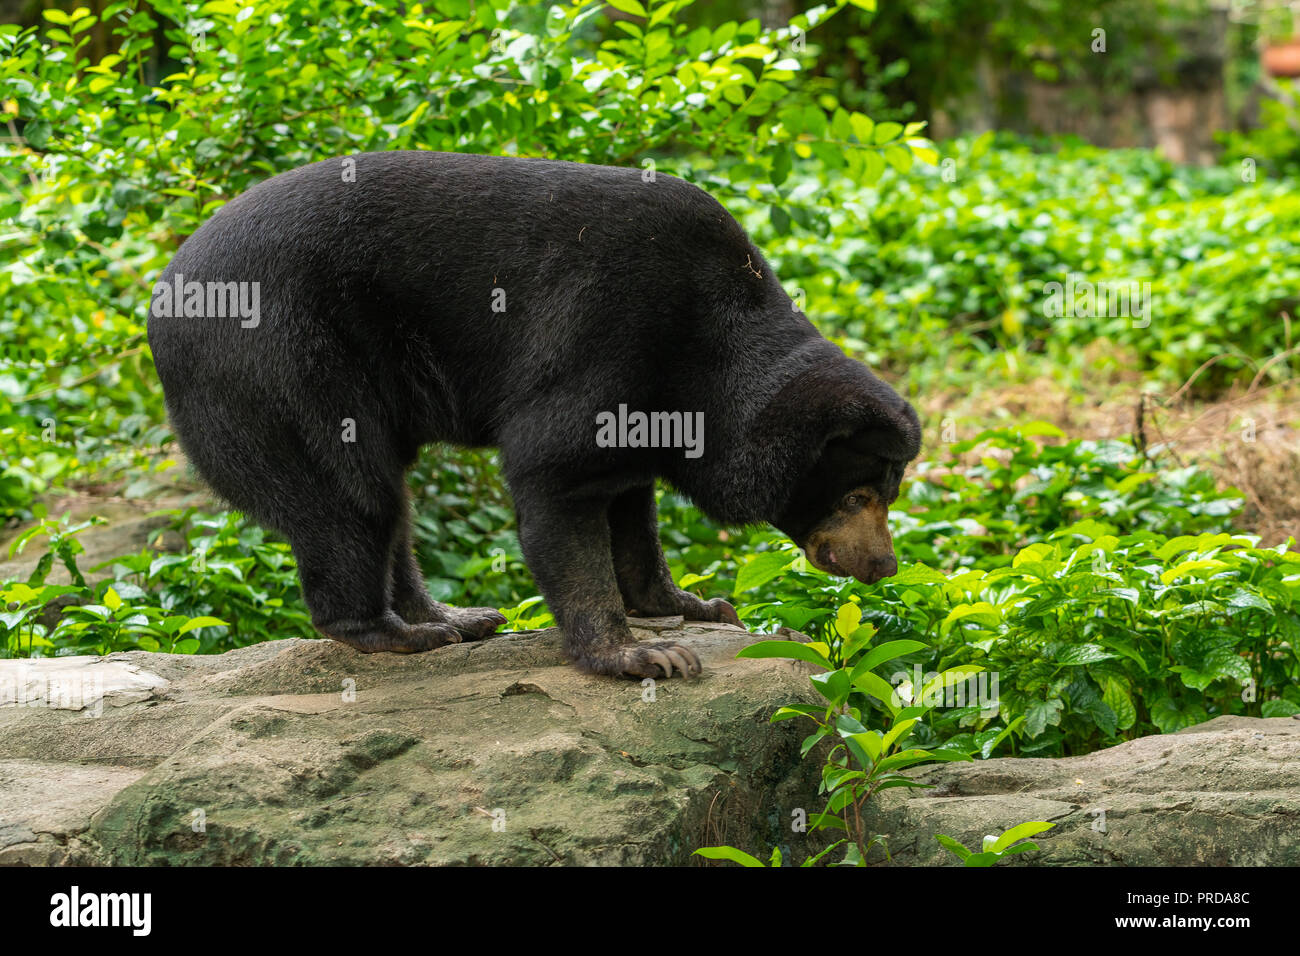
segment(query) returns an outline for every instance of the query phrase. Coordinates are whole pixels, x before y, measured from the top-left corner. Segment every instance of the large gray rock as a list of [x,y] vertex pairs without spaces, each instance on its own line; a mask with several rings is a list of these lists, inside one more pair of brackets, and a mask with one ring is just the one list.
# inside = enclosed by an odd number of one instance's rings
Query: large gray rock
[[1144,737],[1084,756],[1059,759],[998,758],[975,763],[943,764],[914,776],[935,785],[933,789],[892,789],[881,794],[868,818],[871,831],[891,834],[890,847],[894,865],[952,864],[957,860],[934,839],[936,833],[953,837],[969,848],[978,849],[982,837],[1030,820],[1053,822],[1055,828],[1033,839],[1042,848],[1011,860],[1038,865],[1300,865],[1300,719],[1221,717],[1175,734]]
[[[662,681],[654,686],[584,676],[563,661],[557,631],[522,633],[411,656],[363,655],[332,641],[284,640],[202,658],[131,651],[107,657],[0,662],[0,862],[47,864],[667,864],[688,862],[693,849],[716,842],[765,847],[780,838],[778,810],[815,785],[816,767],[798,760],[803,728],[767,722],[775,706],[812,693],[800,665],[733,658],[753,636],[729,625],[693,625],[670,636],[695,648],[707,670],[701,679]],[[680,619],[636,622],[643,638],[680,627]]]
[[[728,843],[762,856],[776,844],[796,863],[821,839],[791,832],[792,815],[820,810],[818,762],[797,757],[806,721],[767,722],[775,706],[812,697],[806,664],[733,658],[755,636],[725,625],[690,625],[666,619],[637,622],[643,640],[664,632],[695,647],[707,669],[701,680],[659,682],[650,695],[640,684],[584,676],[563,661],[557,631],[522,633],[411,656],[362,654],[330,641],[284,640],[203,658],[134,652],[107,657],[0,662],[0,864],[436,864],[625,865],[686,863],[699,846]],[[1300,864],[1300,720],[1222,718],[1177,734],[1139,739],[1088,756],[1056,760],[1002,758],[917,771],[934,789],[885,791],[868,807],[868,832],[889,834],[893,865],[954,863],[933,837],[941,832],[975,848],[982,837],[1032,819],[1057,823],[1018,864]]]

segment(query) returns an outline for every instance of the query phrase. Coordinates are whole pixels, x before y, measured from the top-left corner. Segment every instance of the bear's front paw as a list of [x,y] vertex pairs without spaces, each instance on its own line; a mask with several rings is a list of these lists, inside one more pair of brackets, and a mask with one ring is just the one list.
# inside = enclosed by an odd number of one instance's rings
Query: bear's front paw
[[676,674],[687,678],[697,676],[702,672],[702,666],[696,653],[686,646],[670,642],[628,644],[602,649],[579,661],[579,667],[590,672],[629,679],[668,678]]

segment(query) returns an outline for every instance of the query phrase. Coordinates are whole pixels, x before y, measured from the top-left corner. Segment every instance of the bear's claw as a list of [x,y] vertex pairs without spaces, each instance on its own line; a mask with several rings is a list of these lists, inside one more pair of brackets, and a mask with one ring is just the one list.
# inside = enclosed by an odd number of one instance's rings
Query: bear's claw
[[702,671],[702,666],[695,652],[686,646],[670,642],[649,643],[624,645],[611,649],[593,670],[630,679],[664,679],[672,677],[675,673],[687,678],[698,676]]

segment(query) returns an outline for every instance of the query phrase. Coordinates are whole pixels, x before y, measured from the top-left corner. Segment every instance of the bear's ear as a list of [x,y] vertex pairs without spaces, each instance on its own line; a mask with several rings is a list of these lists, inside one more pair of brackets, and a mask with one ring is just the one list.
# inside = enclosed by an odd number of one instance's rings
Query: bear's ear
[[859,381],[860,387],[855,399],[843,409],[844,415],[836,436],[846,438],[855,451],[906,464],[917,457],[921,447],[921,429],[919,419],[914,408],[885,383],[863,369],[866,374]]
[[846,435],[850,444],[856,451],[893,461],[907,463],[916,458],[920,452],[921,442],[921,431],[918,417],[912,406],[904,401],[901,406],[872,410],[860,424]]

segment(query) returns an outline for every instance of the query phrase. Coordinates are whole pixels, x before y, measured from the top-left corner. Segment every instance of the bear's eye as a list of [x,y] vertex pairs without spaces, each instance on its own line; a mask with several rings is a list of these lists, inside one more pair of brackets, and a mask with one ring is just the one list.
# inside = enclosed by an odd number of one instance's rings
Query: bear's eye
[[850,494],[844,500],[844,506],[851,508],[860,506],[864,502],[862,496],[854,494]]

